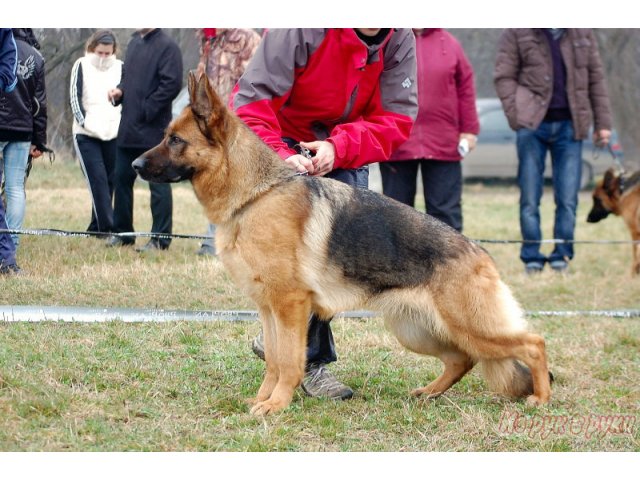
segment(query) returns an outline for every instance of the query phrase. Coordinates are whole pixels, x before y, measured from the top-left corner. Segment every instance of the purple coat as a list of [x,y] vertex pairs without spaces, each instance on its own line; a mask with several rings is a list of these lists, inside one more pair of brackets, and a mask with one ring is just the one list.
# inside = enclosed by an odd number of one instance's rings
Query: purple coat
[[420,33],[416,33],[418,98],[419,109],[417,117],[408,140],[397,149],[390,160],[430,159],[448,161],[460,161],[461,157],[457,149],[460,133],[479,134],[479,122],[475,102],[476,98],[473,69],[458,41],[449,33],[443,29],[425,29]]

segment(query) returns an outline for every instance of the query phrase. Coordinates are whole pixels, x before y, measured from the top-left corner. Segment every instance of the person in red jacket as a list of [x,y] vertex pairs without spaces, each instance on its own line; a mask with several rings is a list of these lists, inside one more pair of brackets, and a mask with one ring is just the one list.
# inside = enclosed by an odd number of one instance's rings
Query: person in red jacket
[[[230,104],[238,116],[294,169],[303,174],[329,177],[360,188],[368,188],[368,164],[389,158],[393,150],[408,138],[417,110],[415,39],[410,29],[273,29],[266,33],[255,55],[235,87]],[[353,391],[334,377],[324,365],[337,360],[330,325],[311,315],[308,332],[307,371],[301,387],[308,395],[340,399],[351,398]],[[254,352],[264,359],[262,342],[260,336],[253,343]]]
[[421,172],[427,213],[439,219],[457,230],[462,231],[463,224],[461,207],[462,183],[461,161],[464,155],[475,147],[479,126],[475,102],[476,98],[473,69],[460,44],[451,34],[443,29],[414,29],[416,40],[418,75],[419,109],[409,140],[393,153],[391,161],[380,163],[384,194],[413,207],[415,198],[418,168]]

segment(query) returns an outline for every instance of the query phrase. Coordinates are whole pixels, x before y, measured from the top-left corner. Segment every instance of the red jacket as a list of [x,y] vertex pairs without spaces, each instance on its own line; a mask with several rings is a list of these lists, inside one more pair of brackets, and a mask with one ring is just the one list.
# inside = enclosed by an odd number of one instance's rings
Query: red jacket
[[449,33],[442,29],[426,29],[416,36],[418,75],[419,111],[410,138],[392,156],[391,160],[429,159],[451,161],[460,161],[461,157],[457,150],[460,133],[479,134],[479,123],[475,103],[476,97],[472,67],[458,41]]
[[414,37],[410,29],[392,29],[380,44],[369,47],[358,37],[353,29],[275,29],[268,31],[252,60],[234,90],[230,104],[240,118],[284,159],[296,153],[282,141],[282,137],[289,137],[299,141],[327,140],[334,145],[336,152],[334,168],[356,168],[370,163],[389,159],[391,152],[407,139],[417,110],[415,44]]

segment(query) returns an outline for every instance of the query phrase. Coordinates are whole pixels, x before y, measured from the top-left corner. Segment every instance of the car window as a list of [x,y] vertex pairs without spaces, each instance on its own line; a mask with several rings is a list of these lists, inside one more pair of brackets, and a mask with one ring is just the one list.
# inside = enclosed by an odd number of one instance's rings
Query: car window
[[500,133],[509,132],[510,130],[506,117],[502,110],[493,110],[483,113],[480,117],[481,133]]

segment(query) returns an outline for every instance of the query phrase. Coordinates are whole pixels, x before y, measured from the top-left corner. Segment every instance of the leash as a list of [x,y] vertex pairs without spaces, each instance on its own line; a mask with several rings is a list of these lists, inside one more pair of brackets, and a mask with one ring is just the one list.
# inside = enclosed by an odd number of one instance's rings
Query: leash
[[[625,189],[625,180],[624,176],[626,172],[625,168],[618,155],[617,156],[612,147],[610,142],[607,142],[606,148],[613,160],[614,166],[618,174],[619,188],[621,195]],[[605,149],[605,147],[598,146],[594,142],[594,147],[592,152],[592,156],[595,161],[599,156],[600,151]]]
[[592,152],[592,156],[594,160],[599,158],[600,152],[606,149],[611,156],[613,160],[614,165],[620,174],[624,174],[625,170],[624,166],[620,160],[619,156],[615,153],[612,147],[610,141],[605,147],[599,146],[594,143]]
[[[314,155],[313,154],[310,149],[307,148],[303,146],[298,143],[293,146],[293,149],[299,154],[307,158],[308,159],[312,159]],[[306,171],[304,172],[297,172],[296,171],[295,176],[308,176],[308,172]]]

